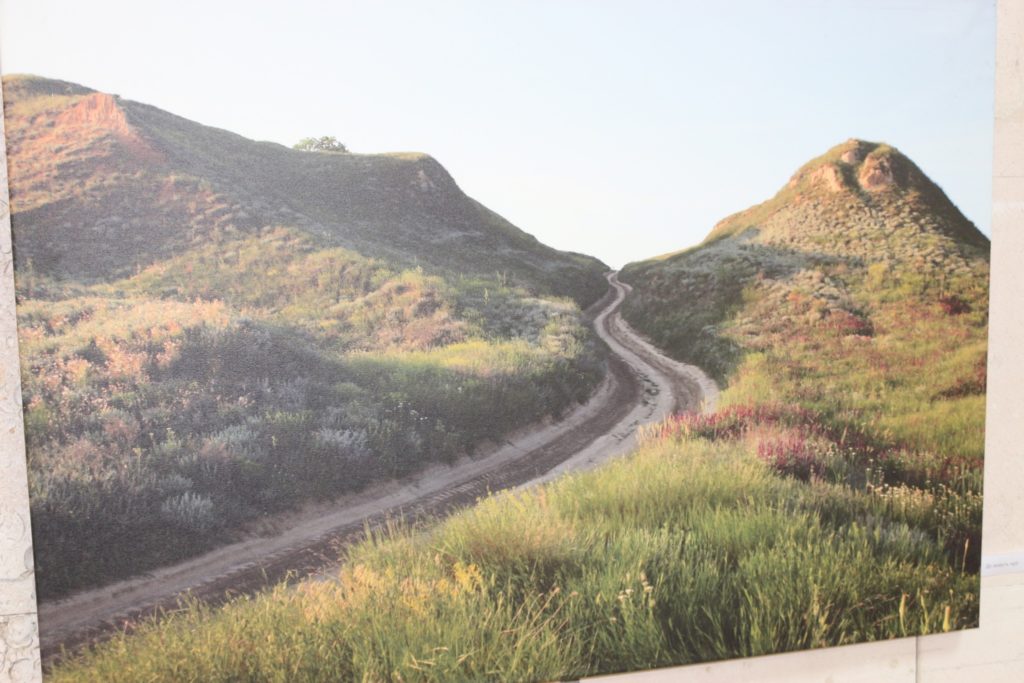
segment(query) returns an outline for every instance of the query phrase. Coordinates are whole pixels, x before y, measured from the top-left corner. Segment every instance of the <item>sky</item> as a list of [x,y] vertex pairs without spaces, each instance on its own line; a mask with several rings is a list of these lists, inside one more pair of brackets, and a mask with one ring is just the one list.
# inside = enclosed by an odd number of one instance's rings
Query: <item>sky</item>
[[0,0],[0,71],[59,78],[148,103],[196,121],[258,139],[290,145],[306,136],[334,135],[354,152],[423,151],[441,161],[464,191],[551,246],[595,255],[613,267],[697,244],[723,217],[771,197],[803,163],[851,137],[891,143],[913,159],[984,233],[990,234],[995,17],[994,0],[630,0],[322,2],[75,0]]

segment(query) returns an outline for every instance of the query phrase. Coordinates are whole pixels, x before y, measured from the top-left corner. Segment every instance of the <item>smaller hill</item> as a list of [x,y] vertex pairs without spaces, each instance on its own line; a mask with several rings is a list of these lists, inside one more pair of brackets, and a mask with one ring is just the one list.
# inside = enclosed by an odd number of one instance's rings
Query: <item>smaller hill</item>
[[989,241],[912,161],[888,144],[849,140],[802,166],[772,199],[722,220],[700,245],[679,253],[628,265],[619,276],[634,287],[622,309],[627,320],[670,354],[709,370],[724,388],[718,403],[721,412],[702,424],[699,416],[680,416],[678,433],[719,438],[726,433],[753,438],[753,454],[777,471],[806,479],[814,488],[836,482],[875,501],[869,517],[894,515],[909,521],[911,508],[941,522],[933,531],[956,572],[976,571],[980,563],[981,499],[987,369]]
[[[889,145],[850,139],[802,166],[772,199],[726,218],[718,223],[707,237],[705,243],[756,229],[764,242],[813,246],[839,241],[845,254],[873,258],[886,248],[872,242],[895,234],[911,238],[906,250],[894,249],[894,256],[911,255],[915,233],[934,233],[948,237],[959,243],[987,249],[988,240],[961,213],[938,186],[929,179],[910,159]],[[888,248],[896,246],[894,240],[886,240]]]
[[[954,291],[987,292],[988,240],[911,160],[890,145],[850,139],[802,166],[773,198],[721,220],[699,246],[624,267],[620,278],[636,289],[623,308],[627,319],[672,354],[710,370],[720,381],[726,380],[748,343],[724,332],[724,325],[746,325],[743,339],[758,337],[758,325],[742,314],[753,300],[766,297],[775,305],[795,291],[808,295],[821,310],[822,320],[833,312],[862,316],[854,289],[873,282],[876,292],[934,304]],[[778,328],[790,322],[779,305],[772,320],[761,321],[766,327]]]
[[983,450],[984,396],[986,377],[989,241],[912,161],[888,144],[848,140],[801,167],[772,199],[720,221],[701,245],[668,256],[628,265],[619,276],[635,288],[622,309],[627,320],[670,354],[708,370],[727,388],[723,401],[755,405],[785,403],[816,411],[843,431],[857,429],[894,447],[980,461]]

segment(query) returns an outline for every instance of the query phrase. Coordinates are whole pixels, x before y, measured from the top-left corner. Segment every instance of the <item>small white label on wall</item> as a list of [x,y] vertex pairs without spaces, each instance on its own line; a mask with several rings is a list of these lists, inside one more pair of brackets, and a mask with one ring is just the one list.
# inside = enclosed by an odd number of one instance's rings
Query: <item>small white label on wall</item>
[[1015,573],[1024,573],[1024,551],[1005,554],[982,556],[981,573],[982,576],[992,576]]

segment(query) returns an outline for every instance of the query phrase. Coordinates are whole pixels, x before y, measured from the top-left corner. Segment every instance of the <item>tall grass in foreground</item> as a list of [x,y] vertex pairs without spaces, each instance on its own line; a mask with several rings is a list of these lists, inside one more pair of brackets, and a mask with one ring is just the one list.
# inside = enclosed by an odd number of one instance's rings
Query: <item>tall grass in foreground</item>
[[337,581],[321,581],[236,601],[216,611],[197,604],[56,668],[51,681],[140,681],[545,680],[889,638],[968,627],[977,624],[978,577],[949,562],[935,525],[926,514],[893,514],[893,503],[867,486],[779,476],[745,438],[682,438],[669,434],[653,440],[630,457],[593,472],[567,477],[523,494],[495,496],[429,530],[392,529],[354,548]]

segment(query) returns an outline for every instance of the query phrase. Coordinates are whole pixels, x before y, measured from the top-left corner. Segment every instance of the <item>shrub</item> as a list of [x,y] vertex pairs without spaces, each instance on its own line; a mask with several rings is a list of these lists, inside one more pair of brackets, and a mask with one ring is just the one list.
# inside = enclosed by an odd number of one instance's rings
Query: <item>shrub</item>
[[182,527],[198,534],[204,534],[213,528],[217,523],[213,502],[210,498],[190,491],[166,499],[161,505],[160,512],[162,517],[169,522]]
[[958,315],[972,311],[970,304],[961,297],[954,294],[944,294],[939,299],[939,304],[945,314],[950,315]]

